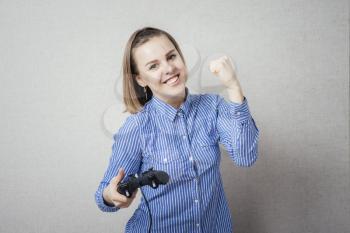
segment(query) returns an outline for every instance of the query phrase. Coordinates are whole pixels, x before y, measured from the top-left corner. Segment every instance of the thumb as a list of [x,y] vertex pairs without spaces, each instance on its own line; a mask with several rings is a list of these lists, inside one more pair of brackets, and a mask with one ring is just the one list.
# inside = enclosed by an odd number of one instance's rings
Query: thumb
[[118,172],[117,176],[116,176],[111,180],[111,184],[112,182],[115,186],[116,185],[124,178],[125,174],[125,172],[123,168],[120,168]]
[[212,73],[216,73],[216,66],[215,62],[212,61],[209,65],[209,68]]
[[215,60],[211,62],[209,66],[210,71],[214,74],[218,74],[219,73],[221,68],[220,63],[218,60]]

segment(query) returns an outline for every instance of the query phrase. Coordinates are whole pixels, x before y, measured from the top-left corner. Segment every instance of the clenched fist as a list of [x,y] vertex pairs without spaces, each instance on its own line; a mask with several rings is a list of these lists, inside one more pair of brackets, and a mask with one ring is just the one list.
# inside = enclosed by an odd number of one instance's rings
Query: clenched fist
[[230,87],[234,85],[237,85],[238,81],[236,75],[236,69],[233,64],[230,58],[226,56],[222,56],[221,58],[211,61],[209,67],[210,71],[215,75],[219,77],[220,81],[227,87]]

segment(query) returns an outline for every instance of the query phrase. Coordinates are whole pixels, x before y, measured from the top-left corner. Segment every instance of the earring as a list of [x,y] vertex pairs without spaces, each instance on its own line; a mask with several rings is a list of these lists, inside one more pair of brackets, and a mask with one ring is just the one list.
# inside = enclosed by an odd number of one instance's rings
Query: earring
[[147,91],[146,87],[144,87],[144,91],[146,100],[147,100]]

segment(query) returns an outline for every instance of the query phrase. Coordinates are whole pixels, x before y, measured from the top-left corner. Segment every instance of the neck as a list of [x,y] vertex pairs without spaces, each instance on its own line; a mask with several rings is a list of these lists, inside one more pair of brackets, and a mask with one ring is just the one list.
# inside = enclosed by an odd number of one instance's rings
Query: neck
[[184,90],[182,94],[179,96],[173,97],[171,98],[166,100],[165,102],[175,108],[178,109],[185,100],[186,96],[186,90]]
[[184,98],[180,99],[175,99],[175,98],[170,101],[167,101],[167,103],[177,109],[179,108],[184,101]]

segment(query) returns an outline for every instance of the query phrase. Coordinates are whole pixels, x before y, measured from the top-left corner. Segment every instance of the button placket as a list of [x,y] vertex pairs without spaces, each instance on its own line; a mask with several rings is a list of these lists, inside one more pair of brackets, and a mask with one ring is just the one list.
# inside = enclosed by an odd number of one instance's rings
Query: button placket
[[[191,163],[195,166],[193,157],[190,150],[191,150],[190,142],[188,138],[188,134],[186,124],[185,118],[182,110],[180,108],[178,112],[177,111],[177,116],[179,116],[180,123],[182,131],[185,133],[181,135],[182,137],[186,142],[186,149],[189,156],[188,158]],[[196,216],[197,214],[197,220],[198,218],[196,225],[199,230],[200,228],[200,218],[199,220],[200,212],[199,193],[199,188],[198,177],[195,177],[194,180],[194,187],[195,185],[194,192],[194,205],[195,203],[194,211]]]
[[[199,198],[199,186],[197,178],[195,178],[195,197],[194,201],[196,205],[195,207],[196,211],[196,214],[197,212],[199,217],[200,215],[199,216],[200,211]],[[197,226],[199,226],[199,225],[200,220],[198,216],[198,221]]]
[[188,134],[186,124],[185,117],[184,113],[182,109],[179,109],[177,113],[178,117],[179,115],[179,119],[180,127],[181,127],[180,134],[185,143],[185,149],[186,153],[189,153],[190,147],[188,139]]

